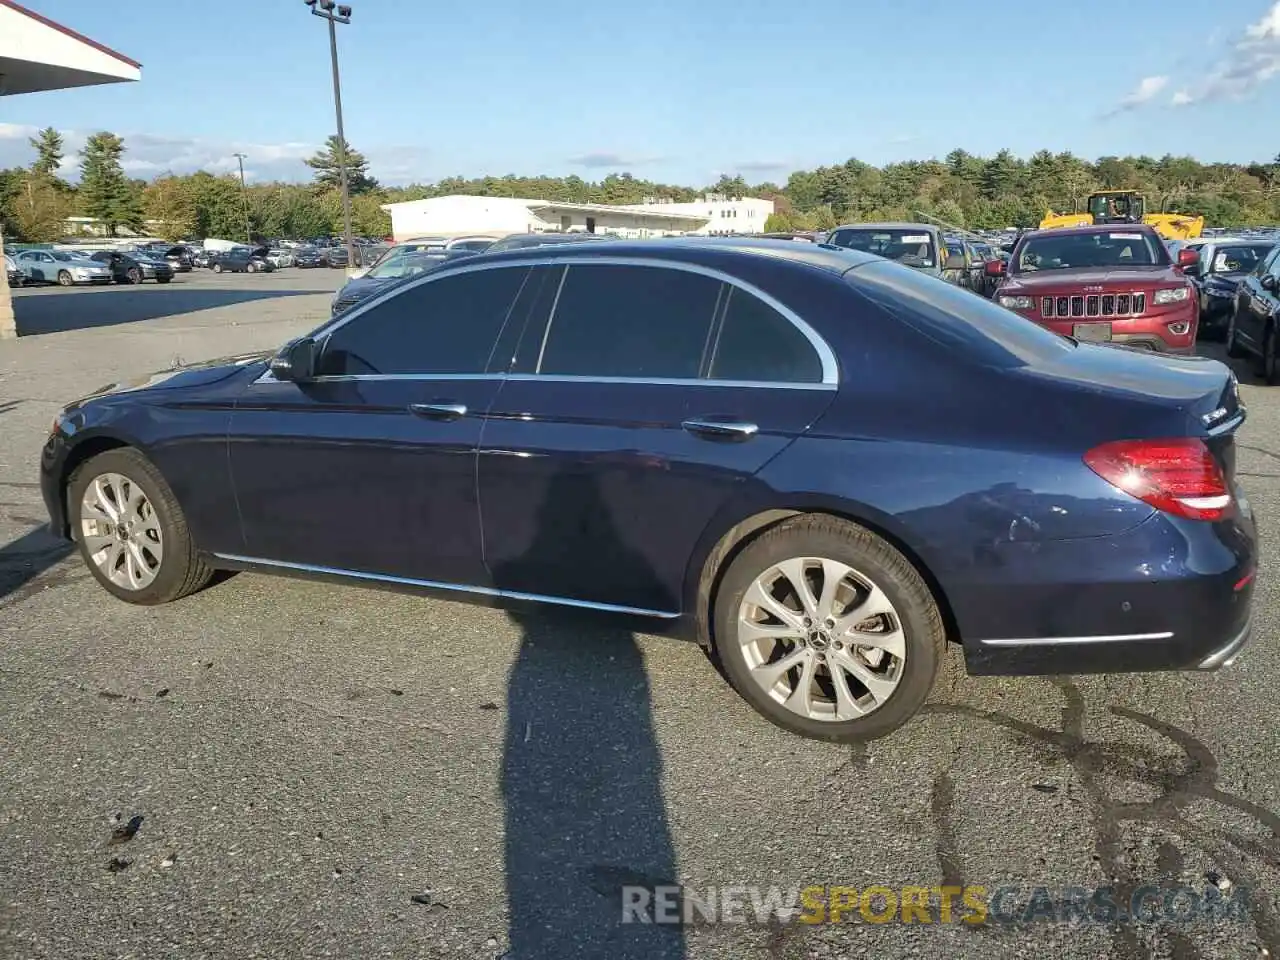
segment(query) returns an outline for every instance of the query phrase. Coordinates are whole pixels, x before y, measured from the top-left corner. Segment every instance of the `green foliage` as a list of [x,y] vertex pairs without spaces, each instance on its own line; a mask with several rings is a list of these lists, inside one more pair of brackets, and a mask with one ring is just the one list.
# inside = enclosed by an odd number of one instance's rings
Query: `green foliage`
[[33,171],[25,174],[10,202],[12,222],[17,234],[23,241],[33,243],[51,242],[57,240],[63,232],[64,221],[70,213],[71,205],[65,191],[59,189],[51,175]]
[[122,139],[111,132],[100,132],[89,137],[82,154],[80,169],[79,205],[84,214],[102,221],[109,235],[114,236],[118,227],[122,225],[134,230],[140,229],[144,220],[140,192],[125,176],[120,161],[125,148]]
[[345,155],[349,193],[353,196],[378,189],[378,182],[368,175],[368,161],[363,155],[351,148],[348,142],[340,142],[335,134],[327,138],[325,146],[304,162],[316,172],[314,178],[316,184],[322,188],[341,188],[341,162]]
[[29,138],[29,143],[37,152],[37,158],[32,167],[32,171],[54,178],[64,157],[64,142],[60,133],[52,126],[39,131],[36,138]]

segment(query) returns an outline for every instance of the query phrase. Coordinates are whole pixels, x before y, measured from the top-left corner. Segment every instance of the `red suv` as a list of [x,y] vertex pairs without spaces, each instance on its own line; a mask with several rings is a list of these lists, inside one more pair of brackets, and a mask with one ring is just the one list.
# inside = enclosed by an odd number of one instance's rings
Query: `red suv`
[[1115,342],[1162,352],[1190,355],[1194,349],[1199,316],[1198,300],[1194,286],[1182,271],[1199,260],[1195,252],[1184,248],[1174,262],[1157,233],[1150,226],[1125,224],[1059,228],[1027,232],[1017,243],[1008,262],[994,261],[986,266],[989,275],[1002,279],[992,298],[1002,305],[1056,332],[1084,341]]

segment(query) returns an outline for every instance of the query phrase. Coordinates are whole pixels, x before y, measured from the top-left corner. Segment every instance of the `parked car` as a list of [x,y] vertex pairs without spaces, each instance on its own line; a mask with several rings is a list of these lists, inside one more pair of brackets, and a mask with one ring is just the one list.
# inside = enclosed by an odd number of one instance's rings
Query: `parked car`
[[190,250],[183,245],[171,246],[163,251],[163,258],[169,265],[174,273],[191,272],[193,268],[192,255]]
[[1141,224],[1065,227],[1028,231],[1018,242],[1007,265],[1002,261],[991,262],[986,269],[1001,280],[995,296],[998,303],[1054,331],[1080,340],[1118,343],[1154,351],[1181,354],[1194,353],[1199,311],[1195,289],[1181,270],[1198,262],[1198,254],[1189,250],[1181,251],[1175,264],[1154,228]]
[[284,248],[276,248],[269,250],[266,259],[274,268],[279,269],[294,266],[294,251]]
[[5,252],[4,259],[6,274],[6,279],[9,286],[14,287],[19,287],[24,285],[25,281],[25,274],[19,266],[13,256]]
[[1231,370],[1215,360],[1171,358],[1071,341],[942,281],[870,255],[799,244],[742,240],[558,245],[455,261],[342,313],[275,354],[217,361],[102,389],[58,414],[41,455],[41,487],[54,534],[73,537],[92,576],[114,597],[144,605],[173,600],[203,587],[218,568],[296,573],[522,603],[542,602],[640,617],[711,646],[736,690],[771,722],[802,735],[837,742],[881,736],[904,724],[925,703],[949,642],[961,645],[972,673],[1062,673],[1215,668],[1231,663],[1249,639],[1257,550],[1252,510],[1236,482],[1233,432],[1246,417]]
[[500,237],[489,235],[476,235],[472,236],[460,236],[449,239],[444,246],[446,250],[463,250],[473,252],[481,252],[487,250]]
[[348,281],[334,296],[331,302],[331,312],[336,314],[406,278],[422,274],[457,259],[476,256],[476,252],[465,248],[450,250],[435,248],[423,250],[410,243],[393,249],[391,253],[367,272]]
[[268,252],[266,247],[251,248],[243,247],[227,251],[217,252],[212,258],[211,268],[215,273],[232,272],[254,273],[259,272],[271,272],[274,268],[266,258]]
[[111,272],[103,265],[82,254],[56,250],[28,250],[18,253],[13,259],[25,277],[25,283],[56,283],[63,286],[94,284],[107,284],[111,282]]
[[192,260],[193,266],[201,268],[212,268],[213,252],[202,248],[192,253]]
[[1280,323],[1280,245],[1276,245],[1257,266],[1237,287],[1226,335],[1226,349],[1229,356],[1239,358],[1252,355],[1258,359],[1260,372],[1268,385],[1280,384],[1280,366],[1277,362],[1277,355],[1280,350],[1277,340]]
[[890,222],[850,224],[838,227],[829,233],[827,244],[874,254],[937,277],[954,281],[965,269],[964,259],[950,256],[939,227],[927,224]]
[[591,241],[602,241],[614,239],[603,235],[580,232],[549,232],[545,233],[520,233],[507,235],[485,248],[484,253],[489,254],[550,245]]
[[1237,287],[1267,256],[1275,246],[1273,242],[1234,237],[1219,237],[1198,239],[1182,243],[1172,251],[1176,255],[1177,249],[1192,249],[1199,255],[1199,263],[1188,267],[1183,270],[1197,289],[1200,311],[1200,337],[1225,334],[1234,304]]
[[945,244],[947,261],[942,278],[981,295],[985,282],[985,262],[970,242],[962,239],[947,238]]
[[293,249],[294,265],[300,268],[316,268],[325,266],[326,262],[320,251],[312,246],[301,246]]
[[173,270],[167,261],[139,251],[127,252],[112,250],[104,250],[92,253],[92,259],[107,268],[113,281],[119,283],[139,284],[149,279],[161,284],[169,283],[173,276]]
[[339,246],[326,248],[321,251],[326,266],[333,268],[340,268],[347,267],[350,263],[348,251],[345,247]]

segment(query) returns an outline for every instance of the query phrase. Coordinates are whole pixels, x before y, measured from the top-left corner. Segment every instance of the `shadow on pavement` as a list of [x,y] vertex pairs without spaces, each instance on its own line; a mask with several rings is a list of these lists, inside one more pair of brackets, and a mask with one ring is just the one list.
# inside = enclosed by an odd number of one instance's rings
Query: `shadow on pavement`
[[175,285],[159,287],[145,285],[138,287],[106,287],[83,290],[52,291],[37,295],[14,297],[13,305],[19,337],[129,323],[266,299],[296,296],[314,296],[324,291],[308,290],[183,289]]
[[[676,883],[676,862],[662,791],[661,756],[652,725],[648,678],[631,630],[615,621],[583,614],[557,615],[520,609],[509,612],[524,634],[509,678],[507,727],[501,783],[505,802],[505,859],[511,960],[605,957],[615,960],[674,960],[685,956],[684,931],[679,925],[622,922],[625,886],[652,887]],[[531,570],[560,567],[583,554],[575,541],[581,518],[590,518],[592,542],[597,544],[608,510],[590,477],[564,474],[552,480],[540,511],[537,537],[523,558],[495,571],[497,583],[528,584]],[[646,562],[613,537],[612,549],[597,556],[620,578],[655,580]]]
[[20,599],[36,585],[41,589],[57,585],[46,581],[38,585],[32,584],[35,579],[71,554],[74,548],[72,543],[54,537],[44,524],[32,529],[17,539],[0,547],[0,607]]

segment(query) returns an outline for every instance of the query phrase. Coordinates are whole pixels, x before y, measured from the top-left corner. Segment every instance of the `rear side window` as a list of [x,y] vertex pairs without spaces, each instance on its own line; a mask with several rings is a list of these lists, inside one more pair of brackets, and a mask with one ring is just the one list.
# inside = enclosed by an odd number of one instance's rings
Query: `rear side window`
[[709,377],[714,380],[796,383],[819,383],[823,380],[821,359],[811,342],[793,323],[764,301],[736,287],[729,287],[726,313],[713,349]]
[[485,372],[496,343],[529,272],[527,267],[513,267],[470,272],[408,287],[337,328],[328,338],[320,359],[321,375],[432,374],[477,374]]
[[1002,367],[1013,367],[1040,362],[1049,362],[1075,348],[1071,341],[964,289],[918,272],[888,263],[870,263],[846,273],[846,279],[862,293],[899,321],[946,348],[979,363]]
[[720,295],[721,283],[704,275],[662,267],[598,264],[575,264],[569,267],[555,302],[555,310],[539,350],[535,369],[539,374],[619,378],[696,379],[700,373]]

